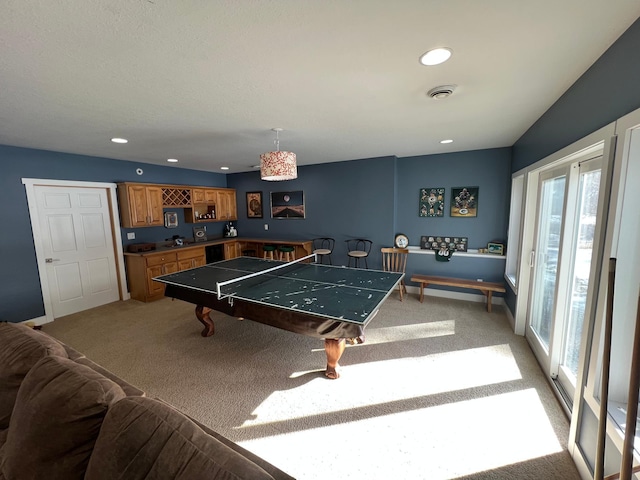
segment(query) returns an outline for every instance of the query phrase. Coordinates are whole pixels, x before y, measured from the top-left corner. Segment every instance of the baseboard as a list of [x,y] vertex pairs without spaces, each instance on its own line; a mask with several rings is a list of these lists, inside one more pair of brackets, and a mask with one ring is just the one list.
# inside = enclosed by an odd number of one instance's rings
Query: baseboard
[[[504,309],[508,319],[513,331],[515,332],[515,319],[510,309],[508,308],[506,308]],[[506,303],[504,301],[504,299],[502,299],[504,304],[505,304],[506,307]]]
[[[482,303],[486,303],[486,297],[482,294],[477,294],[457,292],[430,288],[424,288],[424,296],[430,296],[447,298]],[[506,305],[505,301],[503,297],[492,296],[492,305]],[[414,286],[407,286],[407,291],[413,293],[420,294],[420,287]],[[513,321],[511,325],[515,325]]]
[[20,322],[18,323],[24,324],[28,324],[34,326],[40,326],[53,321],[52,319],[50,320],[45,316],[35,318],[31,319]]

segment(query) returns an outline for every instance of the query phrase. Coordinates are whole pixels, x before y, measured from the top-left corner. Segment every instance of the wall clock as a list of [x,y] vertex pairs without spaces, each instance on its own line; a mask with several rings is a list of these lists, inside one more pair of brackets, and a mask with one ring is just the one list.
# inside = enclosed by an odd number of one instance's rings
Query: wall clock
[[406,248],[409,244],[408,238],[406,235],[402,234],[397,234],[395,237],[395,246],[398,248]]

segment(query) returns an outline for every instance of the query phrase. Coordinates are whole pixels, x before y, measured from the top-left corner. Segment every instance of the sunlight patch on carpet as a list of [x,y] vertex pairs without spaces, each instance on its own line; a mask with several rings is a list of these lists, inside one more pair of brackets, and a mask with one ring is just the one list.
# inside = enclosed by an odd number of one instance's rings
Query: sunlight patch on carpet
[[243,427],[278,422],[372,406],[414,399],[423,399],[433,395],[453,392],[518,380],[522,378],[508,343],[492,346],[414,357],[365,362],[341,368],[341,378],[337,380],[328,380],[322,377],[317,377],[292,389],[274,392],[253,411],[253,418],[244,422]]
[[[376,478],[449,479],[490,470],[560,452],[562,449],[536,390],[526,389],[518,391],[434,406],[417,410],[401,411],[382,416],[298,431],[242,442],[242,446],[278,465],[285,466],[288,473],[298,478],[313,479],[315,471],[327,474],[327,461],[338,478]],[[353,443],[350,433],[355,427],[359,433],[357,445]],[[393,462],[387,462],[389,450],[393,452]]]

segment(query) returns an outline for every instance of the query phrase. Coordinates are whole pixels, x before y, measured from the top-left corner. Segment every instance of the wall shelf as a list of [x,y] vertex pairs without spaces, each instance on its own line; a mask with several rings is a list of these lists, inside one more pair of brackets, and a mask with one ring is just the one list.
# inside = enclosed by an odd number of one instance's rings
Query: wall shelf
[[[453,258],[460,257],[469,257],[489,259],[500,260],[506,260],[506,256],[488,253],[478,253],[477,250],[470,249],[466,252],[454,252]],[[409,254],[426,254],[435,255],[435,250],[422,249],[418,246],[408,246]]]

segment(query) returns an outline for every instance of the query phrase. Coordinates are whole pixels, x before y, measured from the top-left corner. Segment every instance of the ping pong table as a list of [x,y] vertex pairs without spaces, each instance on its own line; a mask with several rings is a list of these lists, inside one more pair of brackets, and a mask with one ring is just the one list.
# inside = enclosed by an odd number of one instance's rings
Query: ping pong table
[[157,277],[152,280],[165,283],[165,296],[196,304],[195,315],[204,326],[202,336],[207,337],[214,334],[215,328],[209,313],[214,310],[239,318],[247,319],[296,333],[323,339],[327,358],[326,376],[333,379],[338,378],[338,363],[347,342],[352,344],[364,342],[364,329],[377,313],[379,308],[403,277],[403,273],[359,269],[313,263],[307,263],[316,257],[312,255],[292,262],[284,262],[248,257],[240,257]]

